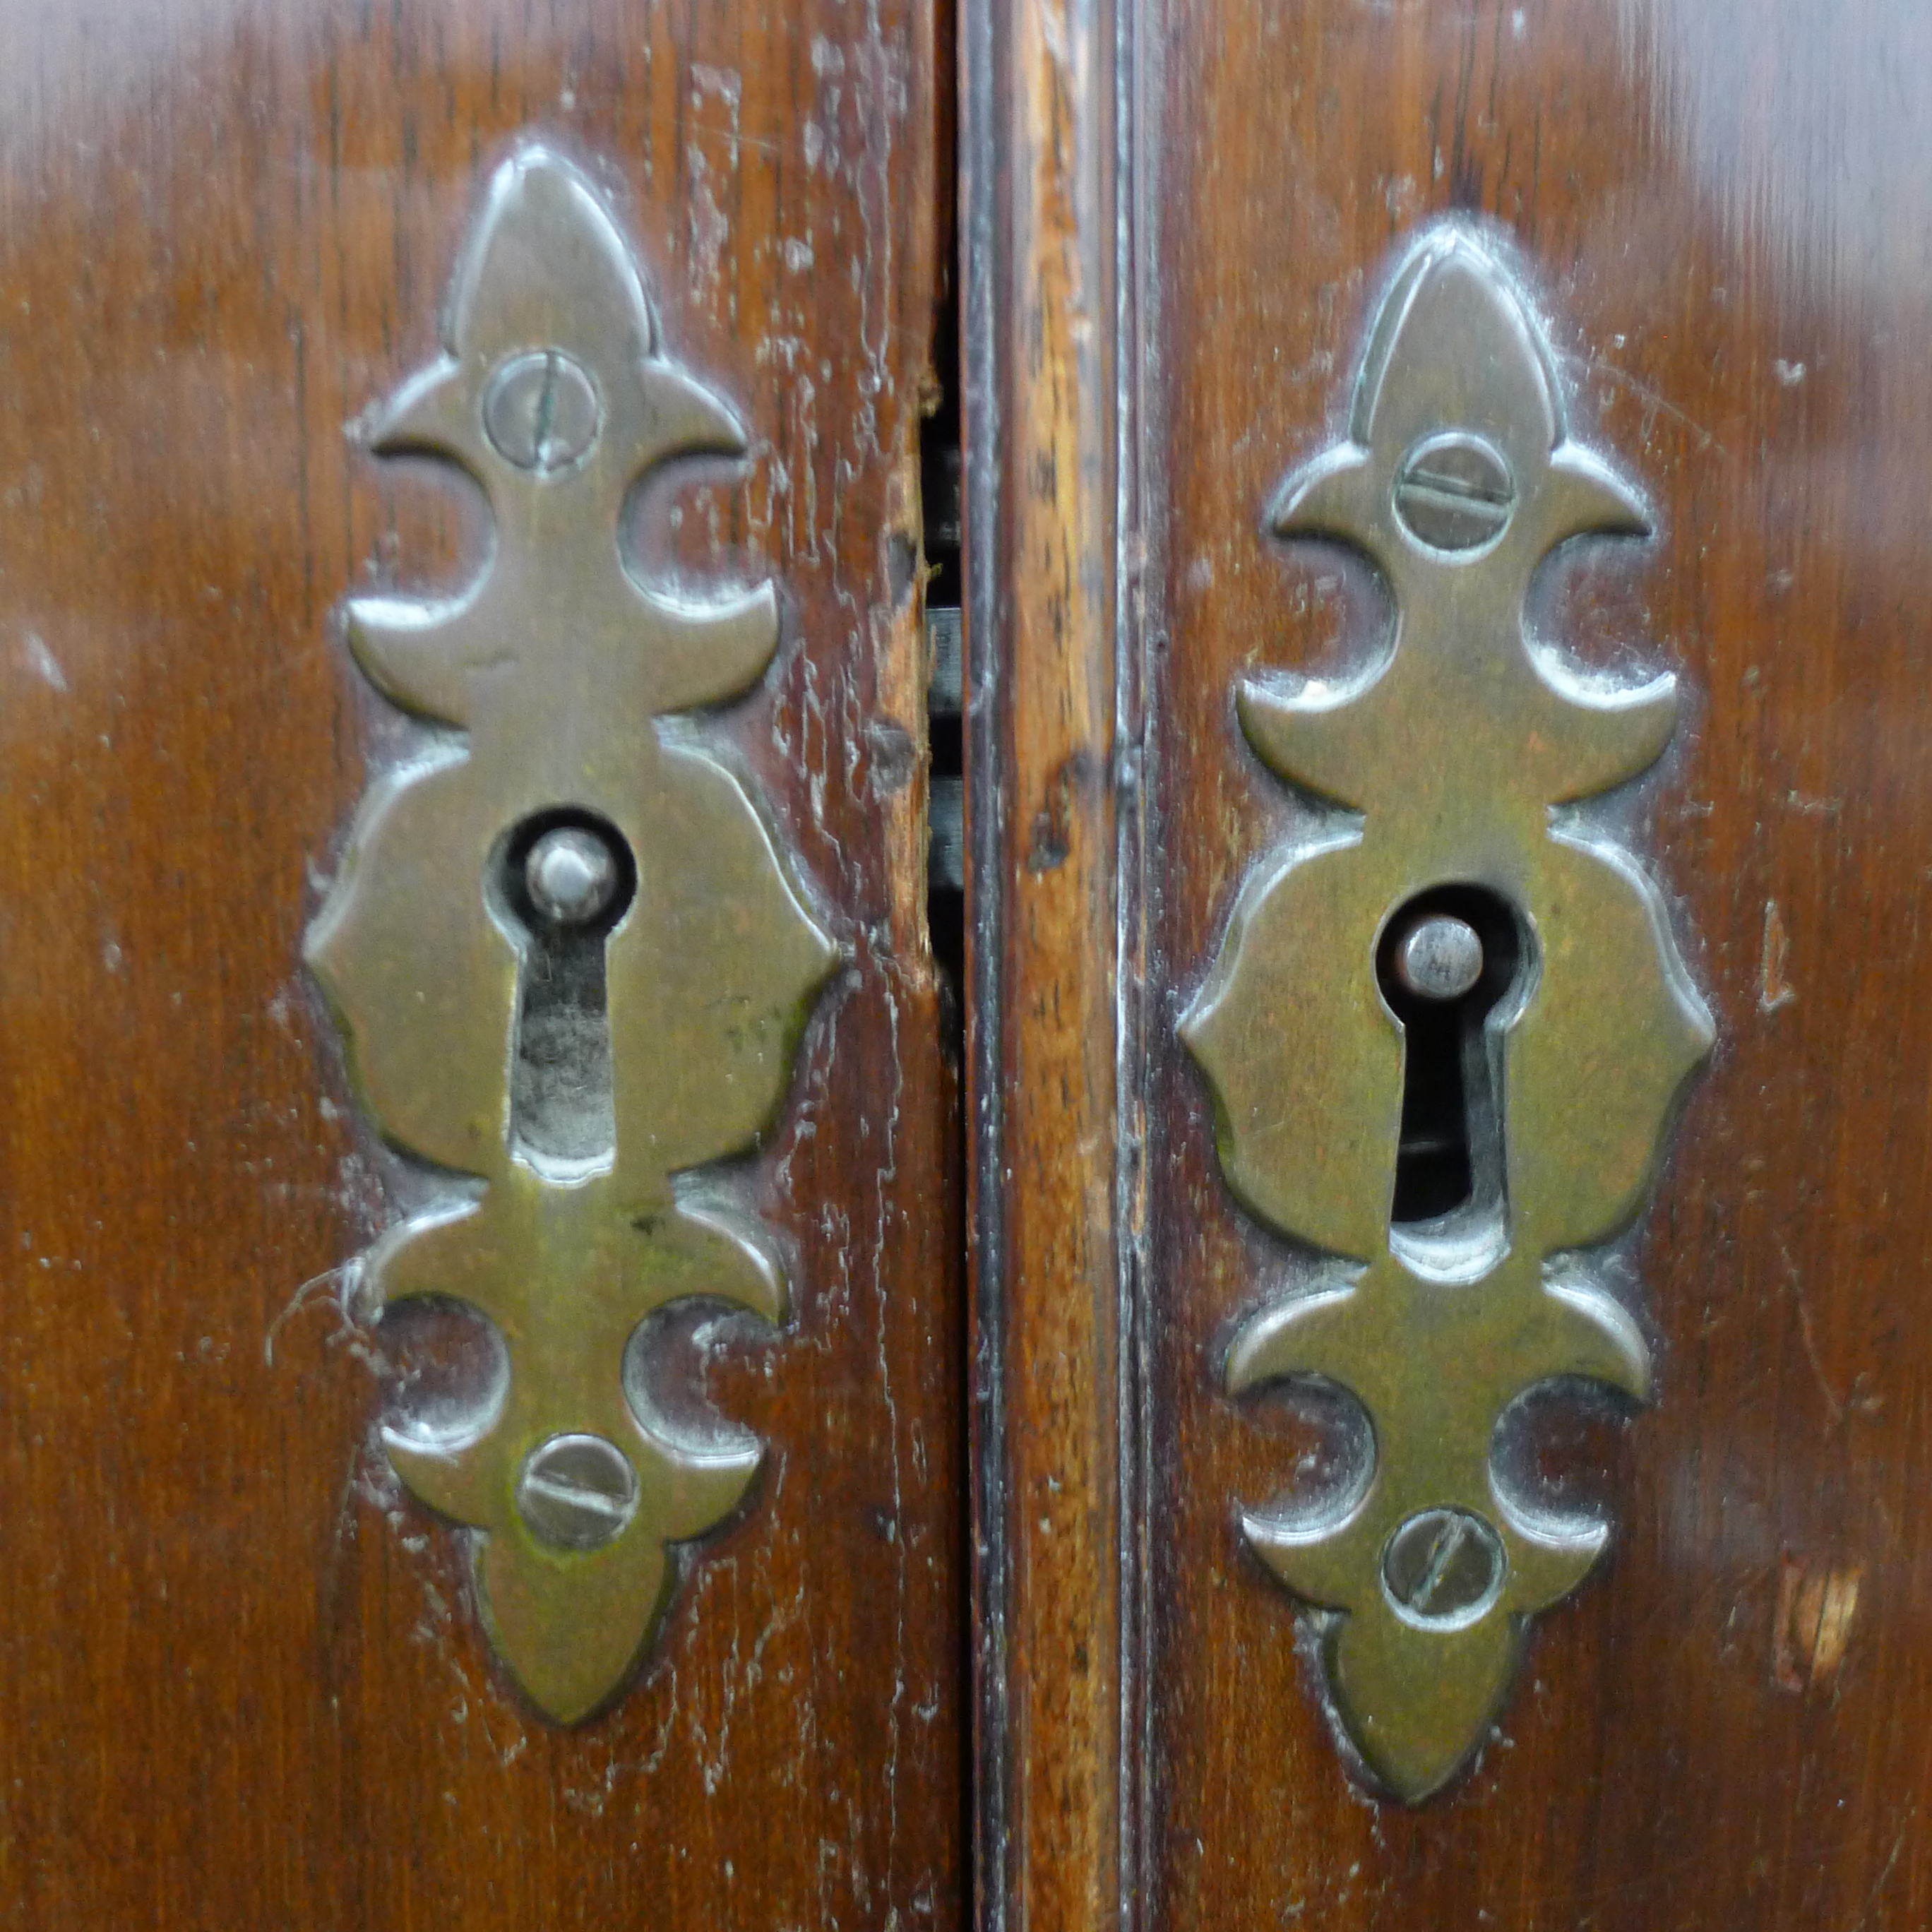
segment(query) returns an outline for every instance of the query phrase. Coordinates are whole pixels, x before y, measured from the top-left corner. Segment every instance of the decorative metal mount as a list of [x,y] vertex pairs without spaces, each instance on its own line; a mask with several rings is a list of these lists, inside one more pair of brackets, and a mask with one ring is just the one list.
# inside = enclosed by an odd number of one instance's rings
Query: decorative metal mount
[[1646,1343],[1585,1252],[1629,1225],[1644,1202],[1678,1095],[1714,1036],[1675,949],[1657,892],[1628,856],[1553,810],[1639,775],[1662,753],[1675,725],[1674,680],[1613,689],[1568,670],[1525,632],[1524,603],[1533,572],[1556,544],[1592,532],[1646,533],[1640,503],[1606,465],[1568,437],[1554,363],[1526,303],[1481,245],[1454,229],[1424,239],[1405,263],[1373,323],[1346,442],[1288,478],[1270,512],[1275,532],[1352,545],[1382,572],[1397,613],[1388,655],[1346,687],[1247,682],[1237,706],[1249,742],[1279,778],[1344,808],[1325,838],[1278,855],[1240,895],[1217,964],[1181,1029],[1213,1088],[1222,1168],[1238,1198],[1268,1226],[1338,1258],[1315,1288],[1264,1307],[1239,1331],[1226,1365],[1231,1392],[1296,1377],[1341,1384],[1366,1407],[1376,1456],[1365,1491],[1324,1520],[1246,1516],[1250,1544],[1292,1591],[1328,1612],[1325,1663],[1335,1717],[1375,1776],[1411,1802],[1439,1789],[1480,1744],[1514,1676],[1527,1618],[1578,1583],[1608,1538],[1604,1523],[1534,1514],[1506,1490],[1492,1462],[1498,1419],[1525,1390],[1555,1377],[1591,1377],[1642,1400],[1650,1382]]
[[779,638],[771,586],[709,605],[669,598],[634,580],[620,558],[620,516],[640,476],[680,457],[742,454],[744,433],[724,405],[664,357],[638,263],[586,180],[554,154],[528,148],[496,175],[454,280],[444,356],[404,386],[374,428],[376,451],[425,452],[460,466],[486,491],[496,524],[495,553],[477,584],[446,601],[362,598],[349,607],[350,647],[372,682],[401,709],[451,730],[440,749],[373,787],[306,952],[340,1021],[359,1094],[386,1139],[411,1156],[472,1182],[454,1204],[393,1228],[368,1258],[380,1300],[450,1297],[487,1314],[502,1337],[509,1370],[494,1412],[455,1440],[391,1432],[390,1457],[418,1498],[478,1533],[472,1546],[482,1612],[500,1655],[538,1708],[564,1723],[586,1717],[621,1688],[652,1635],[675,1580],[664,1546],[716,1525],[742,1498],[761,1451],[680,1438],[626,1366],[667,1304],[703,1297],[782,1319],[786,1292],[774,1261],[713,1205],[693,1172],[752,1147],[782,1102],[803,1023],[834,962],[833,948],[802,906],[743,784],[661,719],[741,694],[765,672]]

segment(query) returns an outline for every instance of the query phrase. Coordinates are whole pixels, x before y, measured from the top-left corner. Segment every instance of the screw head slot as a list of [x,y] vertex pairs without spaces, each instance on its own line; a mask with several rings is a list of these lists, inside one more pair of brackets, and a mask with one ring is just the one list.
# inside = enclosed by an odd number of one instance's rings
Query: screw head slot
[[1489,1608],[1499,1592],[1508,1565],[1501,1539],[1482,1517],[1456,1508],[1436,1508],[1411,1516],[1395,1531],[1384,1548],[1382,1564],[1383,1588],[1390,1602],[1406,1621],[1423,1627],[1447,1630],[1472,1624]]
[[1401,465],[1394,490],[1394,509],[1403,528],[1419,543],[1434,550],[1456,554],[1482,550],[1500,539],[1513,516],[1517,493],[1503,456],[1484,439],[1466,432],[1454,431],[1427,437],[1413,447]]
[[493,376],[484,401],[484,424],[492,445],[505,459],[518,469],[544,476],[556,475],[583,461],[595,444],[601,428],[602,409],[592,380],[580,364],[560,350],[546,350],[526,352],[507,360]]
[[530,1454],[519,1477],[515,1497],[518,1512],[533,1537],[554,1549],[577,1551],[592,1550],[614,1541],[628,1526],[636,1511],[639,1485],[634,1467],[618,1447],[599,1435],[574,1433],[554,1436]]

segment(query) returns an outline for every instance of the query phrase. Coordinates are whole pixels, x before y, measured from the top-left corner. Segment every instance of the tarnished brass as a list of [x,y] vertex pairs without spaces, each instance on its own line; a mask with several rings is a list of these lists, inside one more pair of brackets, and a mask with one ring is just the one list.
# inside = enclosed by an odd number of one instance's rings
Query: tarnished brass
[[[1248,1516],[1246,1534],[1266,1564],[1327,1618],[1326,1666],[1334,1715],[1374,1774],[1411,1801],[1439,1788],[1481,1743],[1512,1677],[1527,1616],[1574,1588],[1606,1540],[1604,1525],[1534,1514],[1509,1493],[1491,1456],[1500,1417],[1525,1390],[1553,1377],[1592,1377],[1641,1400],[1650,1380],[1646,1344],[1587,1252],[1629,1225],[1643,1202],[1680,1090],[1712,1043],[1712,1024],[1678,958],[1658,892],[1630,857],[1564,808],[1638,775],[1672,736],[1677,702],[1671,678],[1622,689],[1582,676],[1525,631],[1532,574],[1556,544],[1592,532],[1643,533],[1645,514],[1632,490],[1567,434],[1560,386],[1544,337],[1508,276],[1476,239],[1449,228],[1414,247],[1378,314],[1356,390],[1348,439],[1288,478],[1270,513],[1276,533],[1352,545],[1381,572],[1397,612],[1394,640],[1381,660],[1340,688],[1266,677],[1244,685],[1237,707],[1248,741],[1278,777],[1337,807],[1324,836],[1272,856],[1239,897],[1217,964],[1182,1028],[1213,1089],[1222,1168],[1237,1196],[1265,1223],[1335,1258],[1307,1288],[1262,1310],[1238,1333],[1226,1366],[1230,1390],[1301,1377],[1352,1390],[1373,1424],[1375,1467],[1364,1492],[1325,1520]],[[1460,1090],[1448,1154],[1404,1130],[1429,1042],[1438,1086]],[[1406,1200],[1402,1162],[1448,1159],[1452,1198]],[[1431,928],[1393,974],[1390,956],[1425,916]],[[1475,952],[1451,927],[1488,926]],[[1465,960],[1438,966],[1420,954],[1445,947]],[[1477,1003],[1426,1010],[1428,994]]]
[[595,192],[569,165],[532,147],[496,175],[454,278],[443,356],[404,386],[374,428],[377,451],[427,452],[467,470],[488,494],[496,540],[479,580],[446,601],[362,598],[349,607],[350,646],[366,675],[403,710],[442,727],[428,752],[372,788],[306,950],[342,1024],[359,1094],[388,1142],[451,1180],[446,1204],[394,1228],[368,1258],[380,1300],[452,1297],[484,1312],[501,1332],[509,1375],[494,1413],[455,1441],[392,1432],[388,1452],[418,1497],[473,1530],[478,1592],[494,1643],[534,1704],[561,1722],[584,1718],[619,1690],[650,1639],[675,1578],[664,1546],[713,1526],[741,1500],[760,1451],[682,1439],[625,1378],[626,1348],[647,1317],[680,1297],[707,1297],[781,1320],[786,1293],[776,1262],[701,1184],[704,1167],[751,1148],[781,1105],[802,1027],[835,954],[794,888],[743,783],[668,715],[731,699],[760,679],[779,638],[771,586],[708,604],[670,597],[635,580],[620,556],[619,520],[640,476],[676,458],[742,453],[743,431],[724,404],[664,358],[638,265]]

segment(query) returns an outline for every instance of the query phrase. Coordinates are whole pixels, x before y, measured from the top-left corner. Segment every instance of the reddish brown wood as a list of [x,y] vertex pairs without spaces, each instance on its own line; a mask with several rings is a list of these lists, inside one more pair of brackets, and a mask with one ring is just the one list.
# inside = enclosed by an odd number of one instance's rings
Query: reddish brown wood
[[[1924,1325],[1914,1320],[1931,1247],[1918,961],[1932,807],[1922,771],[1928,31],[1909,9],[1797,0],[1294,8],[1142,2],[1128,21],[1128,411],[1112,395],[1112,20],[1017,0],[986,18],[976,152],[992,227],[976,716],[987,1344],[988,1893],[1010,1924],[1096,1926],[1114,1917],[1124,1842],[1144,1925],[1917,1928],[1931,1917]],[[910,464],[934,280],[933,31],[916,11],[106,7],[23,11],[0,26],[0,1196],[10,1204],[0,1493],[12,1560],[0,1595],[0,1917],[20,1926],[946,1923],[960,1910],[958,1403],[947,1076],[920,904],[919,656]],[[799,1241],[799,1313],[711,1378],[718,1402],[772,1444],[764,1486],[688,1581],[659,1661],[610,1718],[560,1736],[531,1723],[496,1682],[463,1603],[450,1538],[383,1480],[366,1336],[341,1318],[332,1273],[382,1211],[295,958],[382,718],[356,690],[328,614],[352,586],[455,580],[483,541],[475,511],[444,482],[390,481],[356,454],[341,426],[418,364],[472,194],[504,142],[538,128],[606,171],[647,257],[680,353],[742,405],[763,441],[748,484],[692,492],[673,542],[699,578],[773,570],[793,638],[740,742],[824,891],[855,973],[820,1017],[786,1135],[760,1172],[770,1210]],[[1204,1093],[1170,1030],[1244,868],[1280,833],[1277,795],[1230,721],[1233,676],[1247,664],[1339,663],[1373,598],[1346,567],[1259,532],[1269,491],[1333,433],[1376,281],[1390,246],[1429,212],[1460,206],[1500,220],[1525,251],[1594,439],[1655,493],[1660,536],[1557,574],[1552,608],[1599,652],[1628,640],[1684,668],[1701,708],[1651,800],[1653,838],[1724,1031],[1643,1252],[1662,1367],[1660,1402],[1556,1450],[1620,1525],[1599,1576],[1542,1625],[1521,1690],[1476,1774],[1413,1814],[1352,1794],[1294,1656],[1289,1601],[1243,1552],[1234,1514],[1288,1484],[1299,1439],[1218,1392],[1232,1321],[1263,1292],[1273,1250],[1232,1205],[1213,1159]],[[1144,1088],[1113,1071],[1148,925]],[[1136,1334],[1150,1427],[1144,1508],[1120,1360]],[[1144,670],[1149,836],[1143,872],[1131,801]]]
[[[962,1504],[954,1103],[924,928],[922,720],[914,460],[933,315],[935,116],[931,16],[920,7],[388,5],[120,6],[88,1],[0,22],[0,1180],[6,1285],[0,1368],[0,1922],[16,1926],[944,1926],[961,1910]],[[788,636],[772,682],[732,726],[852,961],[813,1024],[788,1122],[758,1174],[765,1208],[796,1243],[796,1314],[781,1337],[734,1344],[706,1378],[713,1400],[770,1444],[752,1507],[697,1557],[651,1666],[611,1715],[567,1734],[534,1720],[496,1676],[466,1602],[453,1534],[404,1502],[374,1441],[370,1337],[341,1310],[339,1269],[385,1211],[297,947],[386,722],[348,670],[331,611],[353,586],[459,580],[484,541],[480,514],[445,477],[393,478],[353,447],[344,426],[422,362],[474,194],[511,138],[542,130],[598,173],[652,267],[674,350],[736,401],[758,440],[747,478],[686,491],[672,548],[695,582],[776,577]]]
[[1120,1342],[1115,1210],[1115,700],[1114,621],[1112,122],[1103,20],[1080,8],[1003,3],[963,12],[968,574],[972,694],[966,724],[971,874],[968,939],[977,1037],[968,1092],[976,1142],[973,1200],[980,1565],[977,1872],[982,1924],[1084,1932],[1118,1924],[1123,1790],[1120,1757]]
[[[1128,380],[1145,449],[1149,920],[1148,1556],[1142,1910],[1147,1926],[1478,1927],[1541,1932],[1918,1928],[1932,1917],[1932,1660],[1923,1610],[1932,1579],[1932,1340],[1920,1315],[1932,1234],[1924,924],[1932,874],[1924,466],[1932,442],[1932,268],[1919,152],[1932,128],[1932,30],[1910,9],[1681,0],[1372,8],[1339,0],[1286,8],[1145,0],[1132,36],[1144,87],[1135,129],[1134,253],[1153,310]],[[1333,436],[1389,251],[1426,215],[1453,208],[1500,224],[1522,249],[1588,431],[1655,496],[1656,542],[1580,556],[1551,573],[1550,621],[1592,659],[1680,665],[1694,711],[1642,814],[1722,1030],[1640,1252],[1661,1369],[1655,1408],[1573,1447],[1571,1475],[1598,1490],[1619,1523],[1610,1560],[1571,1603],[1543,1618],[1498,1740],[1454,1792],[1417,1812],[1364,1800],[1342,1774],[1296,1652],[1293,1605],[1243,1547],[1235,1512],[1288,1489],[1298,1444],[1220,1389],[1232,1325],[1267,1292],[1279,1250],[1237,1209],[1217,1171],[1204,1087],[1171,1029],[1174,1006],[1205,970],[1241,874],[1285,833],[1287,802],[1239,739],[1230,686],[1246,668],[1334,668],[1352,661],[1379,608],[1363,573],[1331,552],[1270,547],[1262,512],[1282,474]]]

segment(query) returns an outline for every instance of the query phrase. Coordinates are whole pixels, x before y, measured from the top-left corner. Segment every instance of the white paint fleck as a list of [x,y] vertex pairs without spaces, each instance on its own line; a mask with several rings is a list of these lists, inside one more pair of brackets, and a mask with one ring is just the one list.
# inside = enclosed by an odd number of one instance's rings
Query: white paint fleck
[[742,79],[736,70],[716,68],[704,64],[694,64],[692,72],[694,101],[699,101],[707,94],[714,94],[725,102],[733,112],[735,130],[736,112],[742,100]]
[[[722,254],[730,231],[730,224],[712,185],[714,171],[700,146],[694,142],[688,150],[691,183],[688,220],[694,289],[718,315]],[[725,172],[734,174],[740,164],[740,113],[742,92],[742,77],[734,70],[698,64],[692,69],[692,103],[695,110],[710,96],[723,102],[728,117],[728,138]],[[731,198],[728,187],[724,199]]]
[[1774,377],[1781,386],[1789,388],[1799,386],[1806,380],[1807,364],[1803,361],[1789,361],[1780,358],[1774,360],[1772,367]]
[[1760,1012],[1769,1014],[1794,1001],[1798,995],[1785,975],[1790,949],[1788,934],[1776,901],[1767,900],[1765,908],[1759,1005]]
[[23,634],[24,655],[31,669],[54,690],[64,694],[70,689],[64,670],[43,638],[31,629]]
[[720,284],[722,250],[729,234],[729,223],[711,188],[709,167],[702,154],[694,146],[688,156],[692,183],[689,221],[694,284],[715,309]]
[[783,243],[784,256],[787,268],[794,273],[801,272],[813,266],[814,261],[814,250],[810,242],[788,238]]

